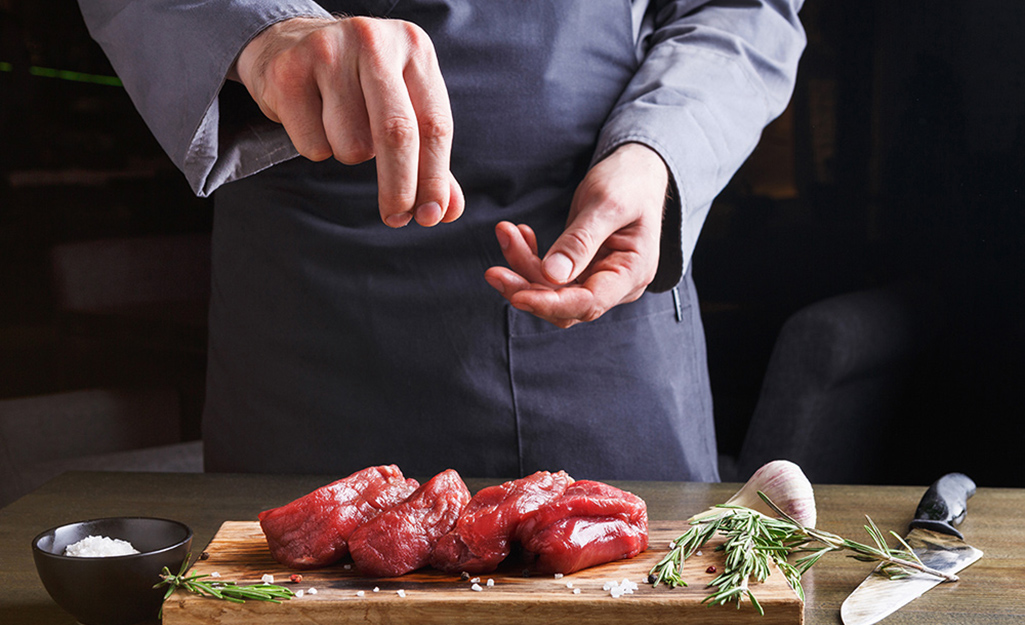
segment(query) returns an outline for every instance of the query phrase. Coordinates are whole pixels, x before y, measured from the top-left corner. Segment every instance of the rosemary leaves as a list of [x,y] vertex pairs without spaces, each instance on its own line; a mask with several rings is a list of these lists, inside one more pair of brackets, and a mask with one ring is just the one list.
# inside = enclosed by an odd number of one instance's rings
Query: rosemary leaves
[[154,585],[154,589],[167,585],[167,590],[164,596],[165,602],[177,588],[196,594],[243,604],[247,600],[267,601],[277,603],[291,598],[296,595],[287,587],[266,583],[247,585],[241,585],[228,581],[210,581],[210,575],[195,574],[186,576],[191,554],[183,562],[178,574],[174,574],[165,566],[160,576],[161,581]]
[[[865,528],[872,540],[872,545],[862,544],[816,528],[806,527],[779,509],[762,491],[757,494],[779,517],[773,518],[746,507],[733,505],[720,505],[721,513],[714,516],[705,515],[692,521],[692,528],[673,541],[670,551],[650,571],[649,580],[654,587],[662,583],[670,587],[687,586],[682,576],[684,562],[717,534],[725,538],[719,547],[726,555],[722,571],[709,584],[711,591],[703,601],[714,604],[739,603],[746,597],[759,613],[764,613],[750,587],[751,581],[763,582],[770,576],[770,564],[774,564],[799,597],[805,600],[800,578],[828,552],[848,551],[850,557],[867,562],[882,562],[878,572],[893,579],[907,576],[912,569],[941,577],[948,581],[956,581],[957,577],[926,567],[898,534],[891,532],[900,545],[894,549],[887,545],[885,536],[869,517]],[[790,556],[798,556],[792,563]]]

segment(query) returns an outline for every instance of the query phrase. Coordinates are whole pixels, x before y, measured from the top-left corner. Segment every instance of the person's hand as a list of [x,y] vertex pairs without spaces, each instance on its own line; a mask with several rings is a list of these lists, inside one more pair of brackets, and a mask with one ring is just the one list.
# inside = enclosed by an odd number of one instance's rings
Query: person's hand
[[412,23],[396,20],[355,17],[338,19],[294,18],[271,26],[255,38],[241,53],[232,76],[242,82],[266,116],[283,125],[299,154],[317,162],[333,157],[350,166],[377,157],[380,216],[388,226],[401,227],[414,218],[424,227],[453,221],[461,215],[465,201],[460,187],[449,169],[453,124],[448,94],[432,43],[424,31]]
[[596,319],[616,305],[637,300],[654,278],[658,264],[662,218],[668,183],[668,170],[658,154],[642,144],[628,143],[620,147],[590,170],[574,194],[566,228],[542,260],[538,252],[536,236],[528,226],[502,222],[496,226],[496,235],[509,267],[490,267],[485,274],[486,280],[516,308],[533,314],[563,328]]

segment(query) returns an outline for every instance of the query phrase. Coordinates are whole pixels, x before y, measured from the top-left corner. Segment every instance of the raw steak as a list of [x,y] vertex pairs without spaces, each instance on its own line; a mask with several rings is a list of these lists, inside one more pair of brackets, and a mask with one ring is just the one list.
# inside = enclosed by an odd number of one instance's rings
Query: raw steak
[[361,574],[378,577],[395,577],[426,566],[437,540],[453,528],[460,514],[471,498],[469,491],[456,471],[449,469],[437,475],[418,489],[405,501],[383,512],[357,528],[350,536],[348,541],[350,553]]
[[556,473],[538,472],[521,479],[482,489],[471,500],[459,518],[454,529],[440,539],[431,556],[430,563],[434,567],[450,573],[482,573],[492,571],[509,555],[513,537],[522,519],[535,511],[544,504],[559,497],[574,480],[564,472],[560,471]]
[[535,568],[541,572],[566,574],[607,562],[634,557],[645,549],[648,543],[648,524],[645,501],[633,494],[600,482],[581,480],[570,485],[560,497],[547,503],[519,524],[516,536],[526,551],[536,555]]
[[398,466],[391,465],[367,468],[316,490],[284,506],[262,512],[258,517],[272,555],[279,562],[292,568],[301,569],[317,568],[335,562],[348,554],[347,539],[357,527],[386,509],[406,499],[419,485],[416,480],[404,478]]

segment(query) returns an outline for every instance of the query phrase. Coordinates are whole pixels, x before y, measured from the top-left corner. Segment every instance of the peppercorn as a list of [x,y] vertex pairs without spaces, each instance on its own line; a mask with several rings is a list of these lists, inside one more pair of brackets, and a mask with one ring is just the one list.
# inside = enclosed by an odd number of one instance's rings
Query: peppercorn
[[706,573],[711,574],[717,573],[716,572],[716,568],[713,564],[713,566],[709,566],[706,570]]
[[293,583],[299,583],[303,580],[303,576],[300,574],[291,574],[289,578],[290,582]]

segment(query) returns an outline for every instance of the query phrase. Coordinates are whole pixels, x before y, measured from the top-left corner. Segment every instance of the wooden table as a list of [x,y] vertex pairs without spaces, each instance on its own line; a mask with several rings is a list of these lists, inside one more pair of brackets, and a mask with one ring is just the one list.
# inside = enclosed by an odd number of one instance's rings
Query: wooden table
[[[254,520],[258,511],[287,502],[330,481],[332,477],[191,474],[70,473],[56,479],[0,511],[0,622],[4,625],[72,625],[76,621],[52,602],[39,581],[31,557],[30,542],[38,532],[61,523],[103,516],[136,515],[169,517],[186,523],[194,529],[196,550],[207,544],[224,520]],[[970,543],[986,552],[984,558],[963,573],[961,583],[940,585],[884,621],[885,625],[1018,625],[1025,622],[1025,527],[1021,524],[1025,506],[1025,489],[981,489],[969,502],[969,516],[961,527]],[[903,533],[925,487],[880,487],[822,485],[815,488],[820,527],[858,541],[868,541],[862,527],[866,513],[885,531],[894,530]],[[871,565],[832,554],[807,574],[804,581],[808,597],[804,621],[809,625],[839,625],[839,608],[842,601],[871,570]],[[737,484],[615,482],[619,486],[636,493],[647,501],[651,519],[683,519],[727,498],[736,490]],[[467,480],[472,491],[491,482]]]

